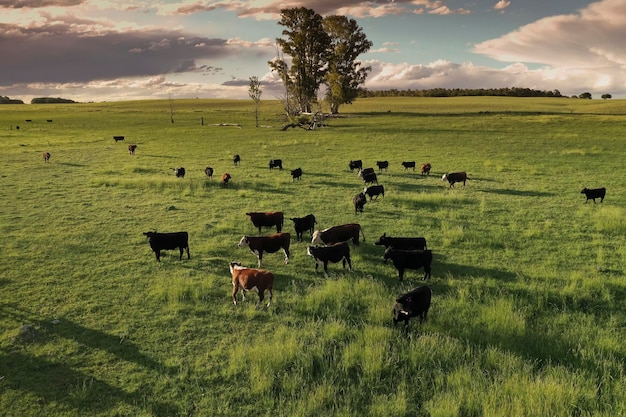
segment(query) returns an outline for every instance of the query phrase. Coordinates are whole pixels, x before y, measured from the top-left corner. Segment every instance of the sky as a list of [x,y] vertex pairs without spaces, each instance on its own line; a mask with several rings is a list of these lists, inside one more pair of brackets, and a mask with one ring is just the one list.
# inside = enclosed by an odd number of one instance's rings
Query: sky
[[372,68],[364,87],[370,90],[452,88],[495,88],[518,87],[560,92],[569,96],[589,92],[596,98],[609,93],[615,98],[626,98],[626,0],[620,0],[324,0],[162,0],[0,0],[0,95],[29,102],[34,97],[60,97],[81,102],[119,101],[144,99],[211,98],[249,99],[250,76],[261,80],[262,99],[279,99],[283,88],[276,74],[269,69],[268,62],[277,56],[276,39],[281,37],[280,9],[305,6],[322,15],[342,15],[355,20],[374,46],[358,60]]

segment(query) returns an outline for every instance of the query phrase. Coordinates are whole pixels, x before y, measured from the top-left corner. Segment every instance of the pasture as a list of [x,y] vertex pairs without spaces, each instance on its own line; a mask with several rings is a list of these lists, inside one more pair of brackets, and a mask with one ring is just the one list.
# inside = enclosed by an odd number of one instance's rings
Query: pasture
[[[8,416],[477,416],[626,416],[626,275],[626,180],[624,176],[626,101],[615,100],[475,98],[361,98],[316,130],[280,129],[286,124],[277,101],[261,101],[259,128],[255,128],[253,101],[189,100],[43,105],[8,105],[0,107],[0,233],[0,414]],[[284,231],[292,234],[290,263],[285,265],[282,253],[265,254],[262,266],[275,274],[273,305],[255,308],[256,294],[234,307],[229,263],[234,260],[255,268],[256,256],[236,246],[243,235],[258,235],[245,212],[284,211]],[[402,283],[392,264],[382,262],[383,249],[373,242],[385,232],[389,236],[425,236],[433,253],[432,277],[427,283],[433,293],[429,319],[422,327],[414,318],[407,333],[392,326],[391,311],[397,295],[422,284],[423,271],[408,270]],[[351,250],[353,272],[331,263],[329,279],[315,270],[313,259],[305,253],[311,237],[297,243],[290,217],[300,217],[314,213],[320,229],[346,223],[361,223],[366,241]],[[365,204],[363,213],[356,214],[351,199],[364,185],[347,167],[351,159],[362,159],[365,167],[376,167],[376,160],[389,160],[389,170],[377,174],[386,196]],[[178,260],[178,250],[163,252],[158,264],[142,232],[188,231],[191,259]],[[604,203],[585,202],[582,188],[607,187]],[[470,180],[451,189],[441,175],[466,170]],[[419,163],[431,162],[431,176],[420,176]],[[282,159],[284,170],[268,169],[269,159]],[[416,160],[418,169],[405,171],[400,162]],[[232,175],[227,188],[217,180],[224,171]],[[302,167],[302,180],[292,180],[289,170]],[[171,168],[186,167],[185,178],[176,178]],[[215,168],[213,180],[204,176],[206,166]],[[233,154],[241,154],[241,165],[232,164]],[[134,155],[128,153],[128,144],[138,145]],[[44,163],[42,152],[51,152],[50,162]]]

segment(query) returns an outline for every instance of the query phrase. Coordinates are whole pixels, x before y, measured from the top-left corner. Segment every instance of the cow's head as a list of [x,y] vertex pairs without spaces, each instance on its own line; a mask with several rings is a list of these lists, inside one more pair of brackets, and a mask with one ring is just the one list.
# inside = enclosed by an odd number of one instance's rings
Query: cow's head
[[383,242],[386,237],[386,231],[379,239],[374,242],[375,245],[383,245]]
[[405,310],[403,305],[398,302],[394,305],[393,310],[393,321],[395,325],[398,321],[403,321],[407,322],[409,320],[410,316],[409,312]]
[[231,273],[232,274],[234,270],[241,269],[243,269],[242,264],[239,262],[232,262],[229,264],[229,268]]
[[147,238],[149,239],[154,236],[157,232],[155,231],[148,231],[150,232],[145,232],[143,233],[146,237]]
[[248,236],[243,236],[238,244],[238,247],[244,247],[249,246],[249,241]]
[[442,178],[442,182],[443,181],[447,180],[447,175],[449,174],[445,173],[447,174],[443,174]]
[[314,231],[311,242],[314,244],[322,244],[324,243],[321,237],[321,232],[317,230],[315,231]]

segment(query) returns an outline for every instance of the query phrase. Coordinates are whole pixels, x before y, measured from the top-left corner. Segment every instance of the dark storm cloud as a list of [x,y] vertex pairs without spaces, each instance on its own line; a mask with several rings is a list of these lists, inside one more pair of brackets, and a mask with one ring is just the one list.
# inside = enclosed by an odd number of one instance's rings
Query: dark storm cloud
[[202,67],[196,67],[196,60],[201,59],[222,58],[229,55],[233,48],[228,46],[226,39],[213,39],[187,35],[177,31],[158,30],[129,31],[125,32],[103,31],[99,26],[97,30],[76,32],[75,25],[58,24],[32,28],[26,28],[8,24],[0,24],[0,83],[6,85],[37,82],[54,83],[87,82],[97,80],[107,80],[124,77],[145,76],[182,72],[201,71]]

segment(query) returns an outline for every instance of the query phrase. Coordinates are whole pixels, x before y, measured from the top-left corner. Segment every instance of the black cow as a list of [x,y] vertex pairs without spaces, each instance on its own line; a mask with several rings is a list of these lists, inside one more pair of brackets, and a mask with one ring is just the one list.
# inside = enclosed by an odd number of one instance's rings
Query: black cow
[[389,162],[387,161],[377,161],[376,164],[378,166],[379,170],[379,172],[383,170],[383,169],[388,170]]
[[206,167],[205,170],[205,175],[209,178],[211,179],[213,175],[214,171],[215,170],[211,167]]
[[121,141],[125,141],[125,137],[123,136],[113,136],[114,141],[116,142]]
[[366,204],[367,200],[365,194],[361,192],[353,197],[353,202],[355,209],[355,213],[361,212],[362,214],[364,206]]
[[344,270],[347,262],[350,272],[352,269],[349,244],[346,241],[329,246],[308,246],[307,250],[307,254],[315,259],[315,271],[317,272],[319,264],[323,264],[325,275],[328,276],[328,262],[337,263],[342,260]]
[[364,188],[364,193],[370,197],[370,202],[374,196],[377,199],[379,195],[382,195],[384,199],[384,186],[382,185],[373,185],[368,187]]
[[269,162],[269,169],[272,170],[272,169],[277,167],[281,170],[283,169],[282,162],[282,160],[280,159],[271,159]]
[[238,166],[240,163],[241,159],[239,154],[235,154],[237,155],[234,155],[233,160],[235,166]]
[[367,167],[369,168],[359,169],[358,174],[358,175],[362,180],[364,176],[367,175],[375,173],[375,171],[373,167]]
[[420,286],[398,297],[392,311],[393,315],[393,320],[394,326],[399,322],[405,321],[405,329],[408,329],[409,321],[410,317],[419,317],[420,323],[421,324],[426,321],[431,302],[432,292],[430,288],[426,286]]
[[283,250],[285,257],[285,264],[289,264],[289,259],[290,253],[289,249],[290,245],[290,233],[277,233],[272,235],[255,237],[249,236],[243,236],[238,245],[240,247],[248,247],[252,253],[256,255],[258,259],[258,267],[261,268],[263,252],[272,253],[278,252],[281,248]]
[[394,265],[398,271],[399,275],[399,280],[402,281],[405,269],[419,269],[423,267],[425,272],[423,280],[427,280],[431,276],[432,250],[405,250],[395,249],[392,247],[388,247],[383,254],[383,259],[385,263],[388,259],[392,259]]
[[245,215],[249,216],[254,226],[258,228],[260,235],[262,227],[276,227],[276,232],[281,232],[284,221],[284,216],[283,212],[249,212]]
[[143,233],[147,238],[149,243],[156,256],[156,260],[160,262],[160,252],[163,250],[172,250],[178,248],[180,252],[179,260],[182,260],[183,251],[186,250],[189,260],[190,256],[188,240],[188,232],[159,233],[155,232],[145,232]]
[[180,178],[184,178],[186,172],[184,167],[180,167],[178,168],[172,168],[172,169],[174,172],[176,177]]
[[349,168],[351,172],[355,169],[362,169],[362,160],[351,160],[349,163]]
[[379,239],[375,241],[375,245],[385,246],[385,248],[392,247],[396,249],[400,249],[407,250],[411,249],[414,250],[423,250],[427,249],[427,243],[425,237],[388,237],[385,232]]
[[407,168],[412,168],[414,172],[415,171],[416,163],[415,161],[404,161],[401,163],[403,167],[404,165],[405,171],[409,169]]
[[304,217],[300,218],[289,218],[294,222],[294,226],[296,233],[298,241],[302,242],[303,232],[308,230],[312,238],[316,221],[314,214],[309,214]]
[[301,180],[302,173],[302,169],[301,168],[297,168],[291,171],[292,181],[297,179],[300,180]]
[[602,187],[603,188],[592,189],[584,188],[581,192],[581,194],[585,194],[586,198],[585,204],[586,203],[587,203],[589,199],[591,199],[596,203],[595,199],[600,198],[602,203],[606,193],[606,188]]
[[376,173],[367,173],[369,174],[364,174],[362,177],[363,180],[366,185],[375,183],[378,184],[377,177]]
[[455,182],[462,182],[464,187],[468,178],[466,172],[456,172],[454,173],[449,173],[443,174],[442,179],[442,181],[446,181],[446,179],[449,183],[450,188],[454,187]]

